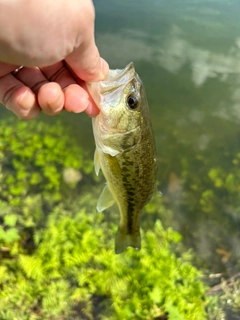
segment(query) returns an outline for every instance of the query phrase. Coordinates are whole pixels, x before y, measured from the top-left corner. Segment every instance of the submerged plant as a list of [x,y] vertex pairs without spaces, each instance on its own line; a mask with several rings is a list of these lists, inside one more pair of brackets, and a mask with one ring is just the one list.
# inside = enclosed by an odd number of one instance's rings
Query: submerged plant
[[[28,299],[28,310],[24,309],[23,315],[32,315],[35,308],[40,317],[36,319],[57,319],[61,314],[62,319],[69,319],[74,309],[75,319],[82,319],[77,317],[77,310],[87,319],[153,319],[168,313],[168,319],[205,319],[205,305],[204,296],[205,288],[199,277],[200,273],[184,258],[176,258],[170,248],[171,243],[180,239],[177,233],[170,229],[164,230],[158,220],[153,231],[147,231],[143,237],[143,247],[140,252],[129,249],[125,254],[115,255],[113,248],[113,235],[116,227],[108,224],[101,213],[90,214],[82,204],[90,200],[90,195],[86,195],[79,203],[82,209],[73,213],[66,211],[59,205],[49,216],[48,223],[45,230],[38,231],[35,235],[36,250],[32,255],[21,254],[17,257],[16,270],[19,278],[15,282],[9,274],[9,280],[2,284],[2,290],[0,294],[0,315],[5,318],[8,310],[16,310],[17,295],[30,295]],[[101,301],[101,305],[96,306],[94,302],[97,298]],[[96,308],[100,308],[101,312],[95,317]],[[18,281],[20,285],[19,290],[14,291]]]
[[[1,147],[0,152],[0,276],[0,319],[9,320],[100,319],[160,319],[164,317],[169,320],[206,319],[205,308],[206,302],[204,297],[206,289],[200,278],[200,272],[192,265],[188,254],[177,257],[173,250],[174,246],[181,240],[181,236],[170,228],[165,230],[159,220],[153,225],[144,223],[142,251],[135,251],[131,248],[121,255],[114,255],[113,242],[117,226],[109,216],[96,212],[95,207],[98,192],[93,187],[92,169],[93,165],[91,160],[85,159],[84,151],[63,134],[63,127],[59,124],[50,127],[44,123],[32,124],[19,123],[18,125],[4,124],[0,126]],[[67,167],[81,172],[83,181],[66,184],[63,173]],[[146,209],[146,215],[165,211],[163,203],[160,199],[158,205],[149,205]]]
[[[7,122],[2,122],[0,128],[0,236],[0,244],[8,247],[17,240],[21,239],[28,246],[33,234],[33,229],[44,227],[46,218],[46,213],[59,202],[64,202],[67,198],[69,194],[73,194],[74,190],[81,192],[82,185],[80,180],[83,179],[91,172],[93,165],[91,161],[87,161],[84,157],[85,152],[78,146],[68,134],[67,129],[58,123],[53,126],[47,125],[41,122],[21,122],[12,120]],[[78,178],[69,183],[66,178],[67,169],[75,173]]]

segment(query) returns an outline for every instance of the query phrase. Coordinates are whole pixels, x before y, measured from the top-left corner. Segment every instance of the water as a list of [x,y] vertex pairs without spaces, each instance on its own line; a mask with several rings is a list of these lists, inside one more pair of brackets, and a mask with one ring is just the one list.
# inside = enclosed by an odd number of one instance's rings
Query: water
[[[195,250],[199,259],[199,264],[215,272],[226,272],[231,274],[238,271],[237,267],[240,256],[240,233],[239,198],[236,193],[238,183],[234,181],[234,187],[230,187],[226,181],[229,174],[237,178],[238,163],[234,162],[240,146],[240,41],[239,6],[238,1],[158,1],[95,1],[96,11],[96,39],[101,54],[109,63],[111,68],[123,68],[129,61],[133,61],[145,85],[148,97],[159,157],[159,168],[158,185],[168,206],[172,207],[174,212],[172,224],[183,233],[186,246]],[[214,179],[214,171],[220,170],[221,187]]]
[[[166,206],[173,210],[173,215],[170,220],[165,221],[165,225],[169,222],[182,233],[185,247],[193,249],[197,257],[196,264],[200,267],[214,273],[222,272],[229,276],[239,272],[240,262],[240,187],[238,187],[240,150],[240,40],[239,5],[238,0],[214,0],[200,1],[174,0],[170,1],[150,0],[131,1],[103,0],[94,2],[96,9],[96,41],[102,56],[109,62],[111,68],[122,68],[132,60],[136,69],[144,83],[148,97],[157,146],[159,163],[158,186],[162,193]],[[40,116],[46,121],[53,122],[60,118],[72,128],[73,135],[78,137],[79,143],[93,152],[94,146],[90,119],[84,115],[62,114],[54,118]],[[10,113],[1,110],[1,117],[7,117]]]

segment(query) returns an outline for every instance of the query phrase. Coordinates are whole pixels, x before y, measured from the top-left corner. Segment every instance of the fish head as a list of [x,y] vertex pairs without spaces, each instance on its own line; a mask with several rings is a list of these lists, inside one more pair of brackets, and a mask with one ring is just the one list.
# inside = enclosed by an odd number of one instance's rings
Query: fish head
[[135,129],[141,125],[142,119],[143,108],[146,103],[146,99],[142,82],[138,75],[135,71],[133,63],[131,62],[122,70],[110,70],[107,79],[103,81],[87,84],[89,92],[100,110],[99,115],[94,120],[94,126],[97,126],[102,133],[113,134],[123,134]]

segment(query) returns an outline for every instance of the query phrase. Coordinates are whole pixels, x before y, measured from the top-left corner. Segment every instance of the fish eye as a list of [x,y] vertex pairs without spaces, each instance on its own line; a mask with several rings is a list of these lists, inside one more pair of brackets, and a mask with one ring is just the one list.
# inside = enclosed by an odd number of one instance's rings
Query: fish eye
[[134,95],[132,94],[128,96],[127,100],[127,104],[129,108],[134,110],[135,109],[138,107],[139,101],[137,97]]

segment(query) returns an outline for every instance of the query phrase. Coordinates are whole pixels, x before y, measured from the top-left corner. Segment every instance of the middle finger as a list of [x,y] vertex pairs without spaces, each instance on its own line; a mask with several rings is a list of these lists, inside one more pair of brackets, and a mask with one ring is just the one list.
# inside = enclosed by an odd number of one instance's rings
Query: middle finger
[[[40,88],[44,87],[45,92],[52,91],[53,87],[52,85],[39,68],[35,67],[36,68],[31,68],[23,67],[15,76],[15,78],[22,82],[32,90],[38,98],[38,92]],[[60,86],[56,85],[54,87],[55,91],[54,92],[54,99],[50,94],[45,97],[45,99],[38,99],[38,103],[40,107],[45,114],[52,115],[58,114],[62,109],[64,105],[64,96]]]

